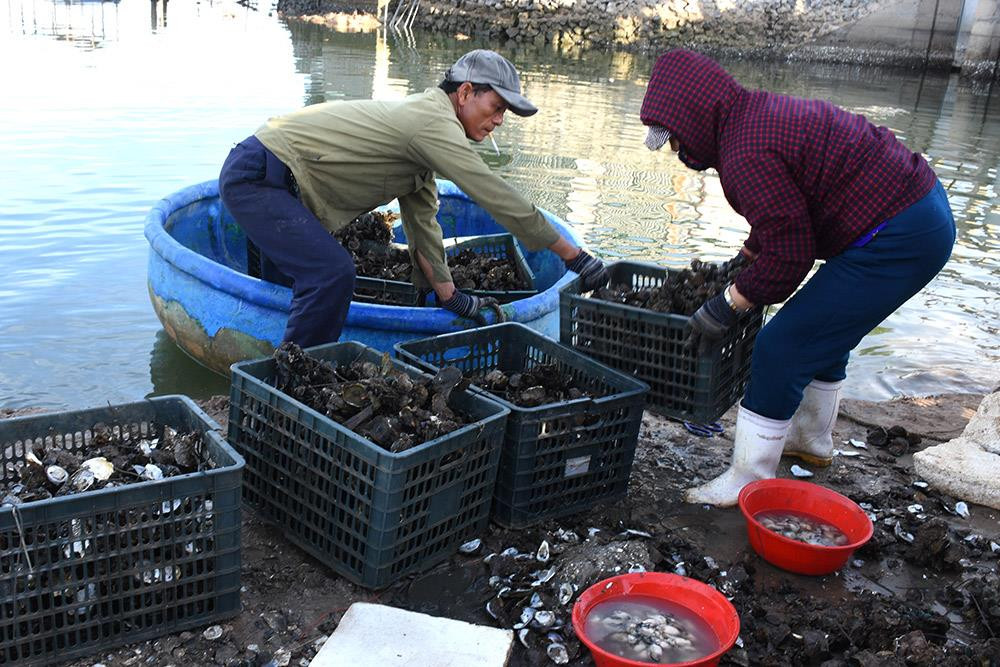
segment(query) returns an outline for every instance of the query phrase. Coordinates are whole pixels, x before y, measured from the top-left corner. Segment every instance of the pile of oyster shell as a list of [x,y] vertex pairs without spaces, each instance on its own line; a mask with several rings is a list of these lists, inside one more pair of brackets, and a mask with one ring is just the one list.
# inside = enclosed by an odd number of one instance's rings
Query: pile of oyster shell
[[472,382],[486,390],[520,407],[535,407],[561,401],[573,400],[584,397],[596,397],[577,377],[562,371],[557,363],[543,363],[519,372],[507,373],[496,368],[485,373],[469,373],[465,376]]
[[[519,641],[533,657],[534,664],[546,660],[556,664],[566,664],[580,655],[581,646],[573,631],[571,623],[572,602],[578,591],[572,583],[556,580],[557,569],[551,561],[553,555],[565,545],[579,542],[579,536],[575,532],[559,529],[554,538],[563,544],[558,547],[551,546],[547,540],[543,540],[535,551],[521,552],[514,546],[486,555],[483,559],[491,573],[488,583],[493,592],[485,607],[485,611],[499,626],[513,629]],[[471,556],[481,552],[482,540],[476,539],[462,545],[458,551]]]
[[372,211],[359,216],[338,230],[333,234],[334,238],[353,255],[366,248],[377,246],[389,246],[392,240],[392,226],[397,216],[392,213],[386,213],[379,211]]
[[754,517],[762,525],[769,530],[785,537],[812,545],[828,547],[848,545],[849,539],[843,532],[831,523],[794,513],[775,511],[757,513]]
[[7,480],[0,505],[11,505],[148,481],[154,481],[200,470],[213,469],[217,466],[203,450],[203,437],[199,432],[180,433],[168,426],[154,427],[155,437],[138,436],[127,428],[114,428],[100,422],[92,428],[92,439],[82,447],[66,449],[36,440],[26,453],[23,464],[18,467],[16,478]]
[[621,284],[612,284],[604,288],[599,288],[592,293],[591,298],[614,302],[663,313],[673,313],[688,316],[692,315],[704,302],[718,294],[729,285],[746,265],[746,260],[742,254],[724,263],[709,263],[696,259],[691,262],[690,268],[677,271],[671,271],[660,286],[636,289],[633,285]]
[[[385,280],[409,282],[412,276],[412,265],[409,250],[392,244],[392,226],[398,216],[390,212],[373,211],[359,216],[336,232],[334,236],[352,256],[358,275]],[[447,256],[447,262],[452,274],[453,281],[457,288],[496,291],[525,290],[531,288],[518,272],[513,258],[492,256],[469,249]]]
[[444,368],[431,379],[415,379],[392,363],[390,355],[386,352],[379,363],[357,360],[349,364],[331,364],[308,355],[297,344],[285,342],[274,353],[277,369],[275,387],[393,453],[403,452],[415,446],[459,429],[472,421],[448,405],[452,391],[463,391],[468,385],[459,369],[452,367]]
[[867,444],[885,449],[891,455],[897,457],[904,455],[923,440],[917,433],[909,433],[903,426],[895,425],[887,429],[880,426],[876,426],[867,432],[866,439]]
[[[412,267],[408,250],[392,246],[392,226],[397,216],[392,213],[373,211],[361,215],[334,233],[334,238],[350,253],[353,258],[357,275],[385,280],[408,282],[411,276]],[[362,296],[382,296],[369,294],[364,290],[358,288],[357,293]]]
[[448,256],[447,260],[455,286],[459,289],[499,291],[515,291],[526,290],[531,287],[521,276],[513,259],[506,257],[496,257],[469,249],[465,249],[455,254]]

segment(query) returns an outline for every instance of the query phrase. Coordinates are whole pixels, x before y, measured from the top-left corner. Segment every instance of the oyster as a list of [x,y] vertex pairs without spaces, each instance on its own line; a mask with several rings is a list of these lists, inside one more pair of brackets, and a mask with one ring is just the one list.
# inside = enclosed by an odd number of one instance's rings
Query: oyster
[[568,664],[569,660],[568,652],[566,647],[562,642],[553,641],[546,646],[546,654],[553,663],[561,665]]
[[83,492],[88,490],[97,482],[97,478],[94,472],[90,468],[84,467],[80,467],[69,479],[69,484],[72,490],[76,492]]
[[559,585],[558,594],[558,601],[560,605],[566,605],[571,601],[575,593],[573,586],[569,583],[563,583]]
[[482,540],[477,538],[460,545],[459,552],[465,554],[473,554],[479,550],[482,545]]
[[46,468],[46,477],[51,484],[55,486],[60,486],[68,480],[69,476],[68,472],[63,468],[57,465],[51,465]]
[[114,465],[106,458],[102,456],[92,458],[85,461],[81,464],[81,469],[87,469],[91,471],[96,481],[105,481],[109,479],[114,472]]

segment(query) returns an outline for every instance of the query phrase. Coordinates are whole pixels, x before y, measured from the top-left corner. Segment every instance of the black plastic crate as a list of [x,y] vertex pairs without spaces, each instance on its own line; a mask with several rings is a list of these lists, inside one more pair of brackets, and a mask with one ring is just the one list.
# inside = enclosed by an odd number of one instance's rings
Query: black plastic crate
[[[574,280],[560,291],[560,338],[563,343],[599,361],[640,379],[650,386],[646,409],[669,417],[702,423],[714,422],[742,397],[747,383],[755,338],[763,323],[763,309],[756,308],[740,317],[737,324],[722,338],[700,355],[689,345],[688,316],[659,313],[631,306],[585,297],[578,294],[579,280]],[[634,289],[657,287],[663,283],[671,270],[653,265],[625,261],[608,264],[611,285],[628,284]]]
[[[233,365],[228,439],[247,460],[244,488],[244,502],[283,529],[286,537],[348,579],[367,587],[382,588],[409,573],[425,569],[450,556],[463,542],[481,535],[488,519],[507,409],[470,392],[453,392],[448,405],[478,420],[458,430],[395,455],[274,388],[276,364],[272,358]],[[358,359],[381,363],[382,353],[355,342],[343,342],[309,348],[307,352],[316,359],[347,365]],[[427,378],[425,374],[394,359],[392,363],[414,378]]]
[[454,256],[465,250],[469,250],[495,258],[512,260],[515,266],[515,272],[528,287],[523,290],[502,291],[475,289],[463,291],[473,295],[484,297],[493,297],[500,303],[508,303],[512,301],[529,297],[537,294],[535,276],[513,236],[508,233],[472,237],[461,242],[450,244],[446,242],[445,249],[447,257]]
[[[472,237],[456,243],[445,243],[446,256],[451,257],[465,250],[470,250],[493,257],[513,259],[516,273],[528,287],[524,290],[502,291],[476,289],[463,291],[473,295],[496,298],[499,303],[506,303],[538,294],[534,274],[511,234],[497,234]],[[422,306],[419,290],[410,282],[374,278],[358,275],[356,279],[354,297],[356,301],[406,306]]]
[[412,283],[368,277],[358,275],[356,279],[353,300],[359,302],[401,306],[416,306],[421,305],[419,292]]
[[[413,283],[406,281],[393,280],[357,275],[355,285],[353,301],[403,306],[422,306],[419,292]],[[374,241],[362,241],[360,247],[363,252],[373,251],[387,254],[392,251],[398,249],[405,250],[405,246],[394,244],[387,246]]]
[[553,363],[599,398],[584,398],[533,407],[520,407],[474,385],[475,389],[510,410],[494,500],[493,519],[509,527],[522,527],[547,518],[566,516],[621,497],[626,493],[648,387],[644,383],[606,367],[519,323],[507,323],[396,344],[397,354],[404,360],[433,372],[444,366],[453,365],[465,372],[487,372],[496,368],[508,373],[526,370],[536,365]]
[[0,508],[0,665],[47,665],[200,626],[236,615],[240,611],[241,519],[240,499],[243,459],[224,442],[217,425],[187,397],[167,396],[118,406],[29,416],[0,421],[0,448],[5,482],[16,476],[33,444],[42,443],[76,452],[89,443],[98,424],[139,437],[154,437],[165,424],[181,432],[203,432],[205,449],[220,467],[216,469]]

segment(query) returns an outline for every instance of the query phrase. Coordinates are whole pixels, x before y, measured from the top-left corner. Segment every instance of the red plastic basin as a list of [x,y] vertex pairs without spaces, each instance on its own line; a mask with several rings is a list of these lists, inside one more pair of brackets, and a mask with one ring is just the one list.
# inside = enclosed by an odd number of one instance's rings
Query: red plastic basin
[[[746,521],[749,541],[753,549],[763,558],[777,567],[800,574],[821,575],[836,571],[844,565],[855,550],[867,542],[873,535],[873,525],[866,513],[852,500],[827,488],[804,481],[787,479],[766,479],[749,483],[739,492],[738,503]],[[801,513],[832,524],[845,534],[849,541],[847,545],[830,547],[809,544],[788,538],[767,529],[754,518],[759,512],[786,511]]]
[[591,652],[597,667],[646,667],[654,663],[640,662],[623,658],[601,649],[585,635],[585,620],[595,605],[612,598],[638,596],[657,598],[682,606],[705,621],[716,635],[720,647],[715,652],[698,660],[672,664],[687,667],[706,667],[717,665],[720,657],[730,649],[738,638],[740,625],[738,614],[732,604],[714,588],[696,580],[669,573],[647,572],[621,575],[600,581],[587,589],[579,596],[573,608],[572,623],[576,634]]

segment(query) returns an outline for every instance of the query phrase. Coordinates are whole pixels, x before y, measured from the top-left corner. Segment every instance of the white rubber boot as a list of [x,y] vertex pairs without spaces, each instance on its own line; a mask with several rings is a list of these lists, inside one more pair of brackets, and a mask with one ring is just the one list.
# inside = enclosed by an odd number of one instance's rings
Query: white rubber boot
[[828,382],[813,380],[804,390],[802,401],[792,419],[790,428],[785,443],[784,454],[796,457],[812,465],[822,467],[831,465],[833,454],[832,430],[838,414],[842,381]]
[[687,490],[685,500],[690,503],[714,505],[727,508],[736,504],[740,490],[749,482],[775,476],[791,420],[775,420],[757,414],[740,406],[736,423],[733,454],[729,469],[714,479],[700,486]]

